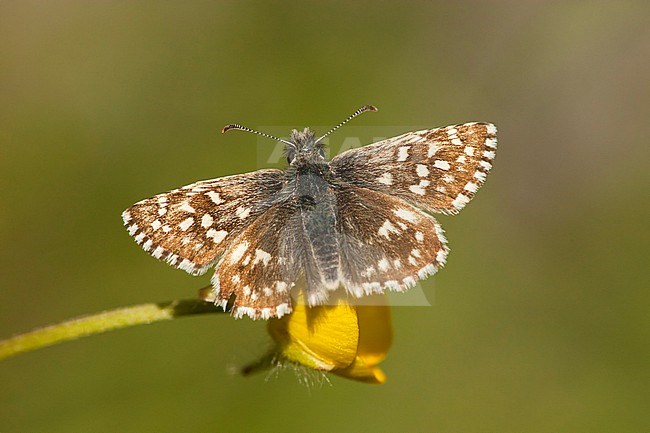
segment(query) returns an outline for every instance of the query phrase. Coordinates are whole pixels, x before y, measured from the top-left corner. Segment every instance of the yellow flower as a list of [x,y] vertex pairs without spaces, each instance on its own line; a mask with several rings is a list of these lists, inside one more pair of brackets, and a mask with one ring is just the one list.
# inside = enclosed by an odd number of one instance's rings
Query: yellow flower
[[[268,358],[295,363],[320,371],[330,372],[340,376],[368,383],[380,384],[386,381],[385,373],[377,366],[384,359],[392,341],[392,331],[389,308],[381,296],[371,297],[367,305],[350,305],[342,301],[336,305],[309,307],[300,301],[294,303],[294,312],[279,319],[271,319],[268,324],[268,330],[276,345],[272,356]],[[249,373],[264,366],[261,362],[244,371]]]

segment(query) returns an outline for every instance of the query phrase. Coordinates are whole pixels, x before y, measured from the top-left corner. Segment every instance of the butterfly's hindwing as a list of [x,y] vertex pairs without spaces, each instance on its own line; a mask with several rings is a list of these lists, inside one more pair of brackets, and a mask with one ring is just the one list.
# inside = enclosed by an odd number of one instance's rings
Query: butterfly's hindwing
[[260,170],[255,172],[202,181],[140,201],[123,212],[123,219],[129,233],[144,250],[154,257],[194,275],[204,274],[225,251],[231,239],[269,208],[274,197],[284,184],[284,172],[280,170]]
[[472,122],[458,125],[407,133],[360,148],[352,149],[337,156],[331,162],[331,170],[342,181],[400,197],[417,206],[429,211],[450,214],[455,214],[468,203],[485,180],[494,159],[497,144],[496,135],[496,128],[493,124]]
[[337,193],[338,215],[339,247],[341,259],[341,282],[348,292],[357,297],[386,290],[403,291],[413,286],[419,280],[433,274],[444,265],[448,252],[443,230],[434,218],[401,199],[378,192],[363,188],[348,186],[339,188]]
[[301,240],[297,239],[294,228],[298,221],[298,210],[291,200],[286,200],[271,207],[234,238],[218,264],[212,280],[217,305],[225,307],[232,295],[235,295],[232,313],[236,318],[245,315],[255,319],[262,318],[280,317],[292,311],[290,293],[300,271],[299,263]]

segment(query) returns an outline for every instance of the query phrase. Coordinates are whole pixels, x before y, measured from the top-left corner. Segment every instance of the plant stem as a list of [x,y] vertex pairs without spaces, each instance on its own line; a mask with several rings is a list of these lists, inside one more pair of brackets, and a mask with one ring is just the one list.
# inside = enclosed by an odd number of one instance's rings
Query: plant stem
[[179,300],[157,303],[151,303],[119,308],[89,315],[41,328],[0,341],[0,360],[22,353],[70,340],[116,329],[174,319],[178,317],[209,313],[224,313],[222,309],[200,299],[193,300]]

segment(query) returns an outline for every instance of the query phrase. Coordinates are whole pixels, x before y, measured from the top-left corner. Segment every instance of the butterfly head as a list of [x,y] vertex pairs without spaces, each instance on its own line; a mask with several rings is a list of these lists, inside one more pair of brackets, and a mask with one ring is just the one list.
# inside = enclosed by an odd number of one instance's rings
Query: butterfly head
[[311,164],[325,161],[324,144],[317,141],[314,132],[307,128],[302,131],[294,130],[293,129],[290,135],[290,141],[293,145],[287,145],[287,159],[290,165],[294,166],[306,164]]
[[222,129],[222,133],[232,130],[240,130],[253,133],[278,141],[285,143],[287,146],[287,157],[288,161],[291,166],[302,166],[312,164],[320,164],[325,162],[324,150],[324,146],[321,142],[323,139],[355,117],[362,113],[369,111],[378,111],[375,106],[367,105],[360,108],[342,122],[317,139],[313,132],[307,127],[301,132],[297,130],[292,130],[289,141],[236,124],[231,124],[227,125]]

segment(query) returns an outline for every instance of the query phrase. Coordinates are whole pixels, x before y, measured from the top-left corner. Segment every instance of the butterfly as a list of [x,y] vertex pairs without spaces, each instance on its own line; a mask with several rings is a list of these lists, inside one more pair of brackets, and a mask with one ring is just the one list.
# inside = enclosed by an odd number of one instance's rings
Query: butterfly
[[201,275],[214,267],[212,300],[224,309],[233,295],[231,314],[236,317],[248,316],[254,319],[278,318],[292,311],[291,291],[299,279],[309,306],[326,304],[333,291],[343,290],[355,298],[386,291],[404,291],[435,272],[445,264],[449,251],[443,230],[431,213],[456,214],[471,200],[491,169],[497,145],[496,128],[492,123],[473,122],[411,132],[343,152],[328,162],[325,158],[323,139],[359,114],[378,109],[368,105],[361,108],[319,138],[308,128],[292,131],[288,141],[235,124],[227,125],[221,132],[241,129],[285,143],[288,166],[285,170],[267,169],[197,182],[138,202],[123,212],[122,217],[129,234],[149,254],[193,275]]

